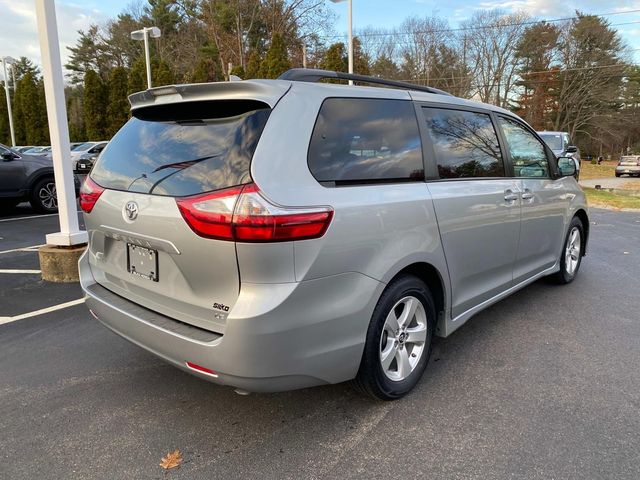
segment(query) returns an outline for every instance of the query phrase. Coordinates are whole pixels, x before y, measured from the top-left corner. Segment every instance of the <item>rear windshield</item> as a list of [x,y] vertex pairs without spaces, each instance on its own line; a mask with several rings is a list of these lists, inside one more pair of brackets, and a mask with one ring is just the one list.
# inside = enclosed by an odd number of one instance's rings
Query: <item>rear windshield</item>
[[540,136],[545,143],[553,150],[555,151],[563,149],[563,140],[561,134],[540,134]]
[[187,196],[237,185],[250,181],[250,162],[270,112],[269,108],[255,109],[241,113],[233,112],[233,116],[203,119],[198,117],[207,117],[221,114],[220,109],[216,109],[209,104],[197,109],[190,106],[188,110],[191,120],[177,106],[159,115],[138,116],[143,118],[132,118],[113,138],[103,152],[93,169],[91,175],[92,179],[105,188],[158,195]]

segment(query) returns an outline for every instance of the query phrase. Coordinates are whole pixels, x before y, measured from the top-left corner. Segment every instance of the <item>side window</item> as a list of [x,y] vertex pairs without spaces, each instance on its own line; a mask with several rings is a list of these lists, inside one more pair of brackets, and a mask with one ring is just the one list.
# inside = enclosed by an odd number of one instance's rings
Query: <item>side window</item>
[[505,177],[504,165],[496,132],[489,115],[465,111],[434,108],[424,108],[423,111],[431,141],[433,145],[440,179],[486,177]]
[[534,135],[516,121],[503,117],[499,117],[499,122],[505,136],[514,170],[515,177],[549,177],[549,166],[544,146]]
[[333,182],[337,185],[395,182],[420,181],[424,180],[424,170],[420,136],[413,103],[409,101],[380,99],[330,98],[323,102],[311,138],[308,155],[308,165],[313,176],[320,182]]

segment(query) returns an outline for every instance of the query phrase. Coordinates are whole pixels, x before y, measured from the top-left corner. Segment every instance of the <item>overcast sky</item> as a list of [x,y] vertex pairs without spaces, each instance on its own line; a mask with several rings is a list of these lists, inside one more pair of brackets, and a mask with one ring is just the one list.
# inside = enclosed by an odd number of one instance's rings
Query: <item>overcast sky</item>
[[[434,14],[447,18],[453,27],[470,16],[474,10],[481,8],[501,8],[508,11],[525,10],[539,18],[552,19],[573,16],[576,9],[593,14],[618,13],[606,17],[621,33],[622,37],[634,51],[634,59],[640,62],[640,0],[488,0],[482,1],[458,0],[353,0],[354,29],[370,26],[390,27],[400,23],[409,16],[422,16]],[[36,25],[34,0],[0,0],[0,56],[8,55],[14,57],[26,56],[40,63],[40,53]],[[66,47],[75,44],[78,29],[85,29],[94,22],[100,24],[115,16],[131,4],[131,0],[56,0],[56,7],[63,65],[69,56]],[[346,32],[346,3],[329,4],[338,16],[336,32]]]

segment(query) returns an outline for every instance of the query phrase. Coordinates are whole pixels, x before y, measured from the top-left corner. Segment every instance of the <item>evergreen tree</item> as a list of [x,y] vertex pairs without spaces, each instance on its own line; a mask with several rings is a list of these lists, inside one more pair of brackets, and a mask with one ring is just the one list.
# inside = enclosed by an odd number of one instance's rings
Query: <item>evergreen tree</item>
[[[371,61],[368,55],[363,51],[360,39],[356,36],[353,40],[353,60],[354,64],[353,69],[355,74],[364,75],[370,75],[370,65]],[[348,65],[348,57],[347,59],[347,67]]]
[[89,140],[101,140],[106,137],[106,131],[107,123],[106,119],[107,103],[107,90],[99,75],[94,70],[87,70],[85,74],[84,83],[84,119],[86,134]]
[[10,131],[8,119],[8,111],[6,103],[6,97],[4,91],[4,80],[0,84],[0,143],[7,145],[11,145]]
[[129,72],[128,79],[128,94],[130,94],[142,91],[147,88],[146,71],[145,61],[144,58],[138,58],[132,65]]
[[249,55],[246,68],[245,77],[241,77],[248,79],[257,78],[260,76],[260,72],[261,58],[259,52],[253,49]]
[[46,109],[44,97],[44,84],[39,80],[29,71],[23,75],[21,79],[16,83],[16,88],[13,101],[14,119],[14,127],[17,144],[28,145],[40,145],[47,144],[49,140]]
[[108,86],[108,100],[107,113],[106,138],[111,138],[126,122],[129,117],[129,104],[127,98],[128,81],[127,76],[127,70],[123,67],[117,67],[112,69],[109,75]]
[[327,70],[342,72],[348,72],[348,60],[344,43],[333,43],[327,50],[320,64],[320,68]]
[[278,34],[275,34],[272,39],[270,47],[264,60],[261,66],[260,73],[262,78],[273,79],[277,78],[286,71],[291,68],[291,65],[288,57],[286,45],[282,36]]
[[152,84],[155,88],[155,86],[169,85],[175,82],[173,74],[168,64],[163,61],[156,61],[152,61]]
[[240,65],[236,66],[234,66],[230,72],[230,75],[234,75],[242,79],[246,79],[246,76],[244,68]]

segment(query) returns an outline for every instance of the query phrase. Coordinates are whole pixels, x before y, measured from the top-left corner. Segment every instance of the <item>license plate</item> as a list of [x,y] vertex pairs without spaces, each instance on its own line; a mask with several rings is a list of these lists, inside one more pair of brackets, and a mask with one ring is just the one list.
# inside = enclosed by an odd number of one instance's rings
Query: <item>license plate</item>
[[79,169],[88,169],[88,165],[84,163],[79,163],[78,166]]
[[157,282],[158,280],[158,260],[157,251],[143,247],[131,244],[127,244],[127,270],[132,274],[145,279]]

